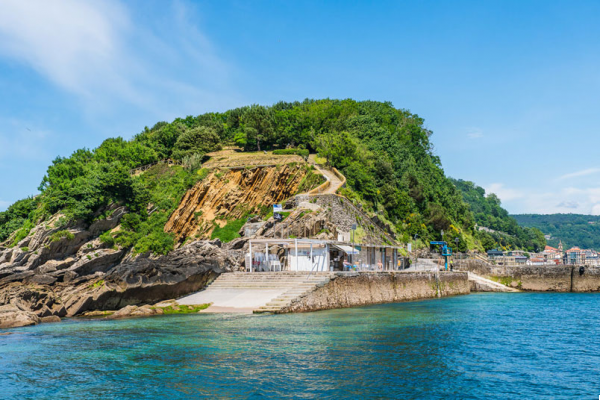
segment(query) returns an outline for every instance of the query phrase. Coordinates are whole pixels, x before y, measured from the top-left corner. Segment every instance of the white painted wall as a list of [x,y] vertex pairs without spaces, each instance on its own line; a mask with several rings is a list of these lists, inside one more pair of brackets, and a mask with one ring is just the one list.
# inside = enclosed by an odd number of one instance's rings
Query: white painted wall
[[314,247],[312,252],[313,256],[313,260],[311,263],[310,254],[310,247],[298,247],[298,255],[295,254],[295,249],[291,248],[289,251],[289,262],[290,270],[295,271],[312,271],[315,264],[318,266],[313,271],[328,271],[328,253],[326,248],[320,248]]

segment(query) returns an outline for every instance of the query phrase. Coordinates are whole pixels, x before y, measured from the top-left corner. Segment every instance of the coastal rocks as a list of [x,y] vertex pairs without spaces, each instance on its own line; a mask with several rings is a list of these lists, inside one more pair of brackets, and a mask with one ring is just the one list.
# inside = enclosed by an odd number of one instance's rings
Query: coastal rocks
[[[201,289],[219,273],[240,269],[238,250],[231,251],[223,247],[222,243],[218,240],[192,242],[164,256],[153,257],[146,254],[135,257],[125,257],[124,250],[104,249],[97,249],[78,259],[49,260],[35,269],[22,271],[18,268],[12,273],[0,279],[0,305],[10,305],[33,315],[37,318],[74,316],[92,310],[117,310],[124,307],[151,304],[167,299],[176,298]],[[6,313],[0,319],[6,319],[6,325],[12,325],[13,315]],[[150,313],[145,309],[134,313]]]
[[33,325],[40,323],[40,318],[32,312],[24,311],[13,305],[9,304],[0,306],[0,329],[20,327],[26,326]]
[[52,316],[42,317],[40,320],[41,323],[55,323],[60,322],[62,321],[60,317],[54,315],[50,315]]
[[115,319],[135,317],[145,317],[164,314],[162,308],[154,307],[149,305],[139,306],[141,307],[129,305],[117,311],[113,314],[107,317],[107,319]]

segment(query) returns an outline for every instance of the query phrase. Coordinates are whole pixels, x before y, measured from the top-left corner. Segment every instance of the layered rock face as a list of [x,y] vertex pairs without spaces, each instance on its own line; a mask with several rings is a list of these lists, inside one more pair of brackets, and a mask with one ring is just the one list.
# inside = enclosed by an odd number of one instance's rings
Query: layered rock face
[[305,163],[293,163],[279,166],[259,167],[251,169],[237,169],[215,170],[207,177],[186,193],[180,205],[170,218],[165,227],[165,231],[174,233],[178,241],[182,242],[188,237],[208,238],[214,227],[213,223],[220,223],[224,224],[227,219],[237,219],[248,213],[258,212],[261,207],[269,207],[293,196],[298,190],[303,180],[309,174]]
[[107,248],[97,237],[106,230],[118,229],[119,220],[126,211],[118,207],[109,217],[87,226],[80,224],[70,226],[54,227],[60,215],[33,228],[29,235],[12,248],[0,248],[0,328],[23,326],[67,316],[73,316],[89,310],[115,310],[126,306],[153,303],[164,299],[175,298],[202,288],[219,273],[236,269],[240,257],[236,252],[222,247],[219,241],[198,241],[190,243],[165,256],[153,257],[146,255],[135,256],[125,249]]

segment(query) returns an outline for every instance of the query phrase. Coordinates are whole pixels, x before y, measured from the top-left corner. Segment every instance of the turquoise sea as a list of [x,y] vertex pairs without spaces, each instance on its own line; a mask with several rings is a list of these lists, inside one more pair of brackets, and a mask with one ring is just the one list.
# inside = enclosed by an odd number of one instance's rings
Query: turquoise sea
[[185,315],[111,321],[90,321],[74,320],[11,330],[13,334],[0,337],[0,399],[182,399],[186,398],[273,399],[290,398],[347,399],[511,399],[564,398],[597,399],[600,394],[600,294],[523,293],[519,294],[477,294],[450,298],[303,314],[254,316],[250,315]]

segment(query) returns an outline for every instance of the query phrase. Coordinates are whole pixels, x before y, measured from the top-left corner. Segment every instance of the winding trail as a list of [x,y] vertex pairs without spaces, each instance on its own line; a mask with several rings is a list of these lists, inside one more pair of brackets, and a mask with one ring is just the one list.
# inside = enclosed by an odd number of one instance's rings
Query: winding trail
[[313,165],[331,184],[320,194],[335,194],[337,191],[344,183],[332,170],[327,169],[320,166],[316,163],[316,154],[310,154],[308,158],[309,163]]

